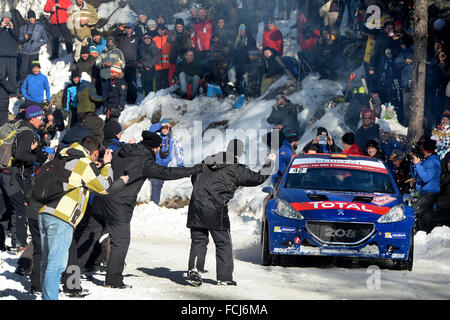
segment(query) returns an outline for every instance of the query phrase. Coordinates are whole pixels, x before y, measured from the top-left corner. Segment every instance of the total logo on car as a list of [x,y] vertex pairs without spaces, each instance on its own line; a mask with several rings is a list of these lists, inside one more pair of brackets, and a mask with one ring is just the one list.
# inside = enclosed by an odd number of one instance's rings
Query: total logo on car
[[294,156],[275,188],[270,186],[262,189],[269,195],[264,199],[261,236],[262,265],[277,265],[283,255],[300,255],[337,256],[370,259],[391,259],[395,269],[412,271],[413,262],[413,244],[414,210],[406,205],[389,170],[381,160],[368,157],[339,154],[307,154]]

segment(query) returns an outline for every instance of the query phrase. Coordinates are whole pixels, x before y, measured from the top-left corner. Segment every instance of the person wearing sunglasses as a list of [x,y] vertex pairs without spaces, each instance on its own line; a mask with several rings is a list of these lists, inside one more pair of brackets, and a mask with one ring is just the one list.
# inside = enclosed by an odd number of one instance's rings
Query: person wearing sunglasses
[[361,119],[362,125],[355,133],[356,144],[364,151],[368,142],[372,140],[380,141],[380,129],[379,125],[375,123],[375,112],[371,109],[364,109],[361,114]]

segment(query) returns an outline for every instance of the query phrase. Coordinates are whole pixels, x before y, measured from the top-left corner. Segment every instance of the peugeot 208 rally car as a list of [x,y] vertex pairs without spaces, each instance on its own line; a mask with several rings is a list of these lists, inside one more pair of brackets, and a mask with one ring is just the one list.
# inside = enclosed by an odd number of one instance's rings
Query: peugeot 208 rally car
[[391,259],[395,269],[412,270],[413,260],[413,238],[414,210],[405,204],[402,197],[390,172],[382,161],[374,158],[341,154],[306,154],[294,156],[275,188],[269,186],[262,189],[269,195],[264,199],[261,236],[262,260],[263,265],[273,265],[279,263],[279,258],[284,255],[303,255],[336,256],[356,258]]

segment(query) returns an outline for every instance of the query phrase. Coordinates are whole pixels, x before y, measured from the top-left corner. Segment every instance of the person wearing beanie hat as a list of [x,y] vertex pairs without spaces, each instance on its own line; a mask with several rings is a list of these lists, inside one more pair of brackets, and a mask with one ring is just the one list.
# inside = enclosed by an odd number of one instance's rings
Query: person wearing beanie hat
[[40,105],[44,99],[44,92],[45,94],[45,99],[50,102],[51,96],[50,88],[47,76],[46,76],[40,72],[40,65],[39,61],[32,61],[32,73],[27,76],[22,86],[21,91],[22,94],[25,99],[25,104],[28,105],[35,104]]
[[186,28],[183,19],[179,18],[175,21],[175,27],[169,32],[168,41],[172,46],[169,58],[169,63],[176,64],[179,60],[183,58],[184,53],[189,49],[193,47],[191,36],[190,29]]
[[441,162],[439,156],[435,153],[436,141],[426,137],[422,144],[424,159],[422,160],[415,154],[411,152],[412,161],[413,165],[411,171],[411,176],[415,179],[417,192],[419,193],[418,200],[413,206],[417,220],[417,231],[424,230],[422,231],[431,232],[431,225],[430,223],[433,219],[433,208],[438,198],[440,191]]
[[103,129],[104,133],[104,137],[105,143],[104,141],[105,148],[111,150],[113,153],[120,148],[126,144],[120,141],[123,131],[122,127],[118,121],[114,119],[110,119],[106,121]]
[[83,114],[82,123],[83,127],[89,130],[92,134],[100,143],[103,147],[104,139],[104,122],[102,118],[101,118],[93,112],[88,112],[85,114]]
[[102,224],[97,217],[104,217],[104,224],[108,230],[111,243],[111,248],[105,280],[104,287],[125,289],[131,287],[123,282],[124,278],[123,273],[126,258],[130,243],[130,224],[136,204],[138,195],[146,179],[156,179],[174,180],[188,177],[194,174],[200,174],[203,170],[203,165],[199,164],[191,168],[172,168],[162,167],[156,164],[155,154],[160,150],[161,138],[157,134],[147,131],[142,131],[142,142],[135,144],[125,144],[113,154],[112,165],[114,176],[129,175],[130,179],[126,185],[113,194],[100,197],[95,197],[91,206],[92,215],[87,226],[80,236],[82,246],[78,246],[80,268],[84,269],[93,246],[100,238],[102,234]]
[[272,175],[271,180],[274,185],[276,185],[283,174],[291,159],[296,153],[298,147],[298,143],[299,137],[297,133],[289,129],[283,131],[284,133],[285,139],[283,143],[278,151],[277,164],[278,169],[276,173]]
[[148,17],[146,13],[144,12],[138,12],[138,22],[137,22],[135,30],[136,36],[138,39],[142,39],[144,35],[150,32],[149,28],[147,24]]
[[409,194],[413,188],[410,182],[412,177],[411,176],[411,163],[409,159],[407,159],[406,154],[402,151],[397,149],[392,152],[389,158],[393,165],[392,173],[399,189],[402,194]]
[[379,145],[377,141],[375,140],[371,140],[367,142],[366,147],[366,155],[367,155],[371,157],[379,159],[383,161],[387,161],[386,156],[383,151],[379,148]]
[[450,151],[450,111],[446,109],[441,116],[440,124],[433,129],[432,134],[432,139],[436,141],[436,152],[439,156],[441,160],[444,159],[445,155]]
[[327,129],[323,127],[318,127],[317,130],[317,134],[315,138],[309,143],[304,147],[303,151],[314,149],[317,153],[325,153],[323,154],[341,152],[342,150],[338,147],[336,145],[334,141],[330,135],[328,133]]
[[84,118],[84,113],[95,112],[97,105],[103,102],[103,98],[97,94],[96,89],[93,83],[91,83],[91,77],[86,71],[81,74],[81,79],[77,91],[78,106],[77,107],[77,115],[80,119]]
[[268,47],[273,49],[281,56],[283,56],[284,49],[284,45],[283,36],[281,32],[277,27],[273,18],[269,17],[267,17],[265,22],[265,26],[263,34],[263,39],[262,46],[263,48]]
[[[183,148],[177,137],[173,135],[170,120],[166,118],[162,118],[159,123],[152,124],[149,129],[149,131],[157,134],[162,138],[161,148],[157,154],[156,152],[156,163],[161,166],[167,167],[172,166],[182,167],[184,165],[183,152]],[[165,180],[157,179],[151,179],[151,201],[159,205],[161,193],[161,191]]]
[[271,175],[276,158],[275,154],[270,154],[262,169],[258,172],[251,171],[246,165],[237,162],[244,149],[243,141],[234,138],[228,145],[227,150],[208,157],[204,160],[205,168],[203,172],[192,177],[193,187],[188,209],[187,226],[190,230],[191,236],[191,245],[188,263],[188,280],[192,286],[199,286],[203,283],[199,272],[205,270],[205,261],[209,234],[211,234],[216,246],[216,255],[217,285],[229,285],[236,286],[237,282],[233,280],[233,264],[232,241],[230,235],[230,220],[228,216],[228,203],[234,196],[237,189],[242,186],[256,186],[265,182]]
[[342,145],[343,149],[342,153],[352,155],[365,155],[361,148],[356,144],[355,136],[352,132],[348,132],[343,135],[342,140]]
[[[26,120],[22,120],[19,124],[14,143],[14,154],[6,170],[0,170],[0,185],[5,201],[6,206],[11,207],[11,211],[15,220],[15,231],[13,234],[16,240],[16,244],[11,245],[20,251],[25,249],[27,245],[27,213],[25,196],[31,189],[31,177],[34,172],[35,167],[42,165],[47,159],[48,154],[43,150],[43,145],[38,142],[39,138],[35,132],[43,126],[44,115],[40,105],[31,105],[26,108]],[[4,246],[4,239],[0,238],[0,248]],[[0,156],[5,157],[5,153]]]
[[88,45],[84,45],[81,47],[80,54],[80,59],[76,62],[75,67],[75,68],[79,73],[81,76],[83,73],[87,73],[91,79],[89,82],[91,82],[95,87],[96,83],[96,79],[93,76],[96,62],[96,58],[90,54],[90,48]]
[[124,74],[122,68],[121,70],[120,63],[115,63],[111,68],[111,78],[107,86],[108,94],[106,98],[103,103],[103,109],[107,119],[113,118],[117,120],[120,116],[121,112],[124,110],[127,96],[128,86],[124,78]]

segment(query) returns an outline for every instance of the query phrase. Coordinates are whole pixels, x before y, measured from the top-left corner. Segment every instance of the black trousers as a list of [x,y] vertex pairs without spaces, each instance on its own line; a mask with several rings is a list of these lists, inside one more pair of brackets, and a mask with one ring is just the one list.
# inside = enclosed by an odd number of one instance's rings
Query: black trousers
[[17,57],[0,57],[0,78],[3,79],[8,79],[9,83],[14,87],[14,90],[17,90]]
[[165,69],[157,71],[156,72],[156,82],[157,90],[160,90],[165,89],[169,87],[169,69]]
[[[18,247],[25,247],[27,244],[27,218],[26,213],[24,184],[20,177],[16,175],[11,176],[12,173],[0,172],[0,187],[6,204],[7,212],[13,213],[15,215],[11,217],[12,223],[15,230],[14,235]],[[3,220],[8,217],[5,215]]]
[[78,262],[81,270],[84,270],[93,253],[95,245],[101,237],[105,232],[106,226],[103,217],[96,215],[91,212],[87,212],[83,220],[85,220],[85,224],[82,226],[78,226],[77,229],[81,227],[81,231],[79,235],[76,236],[77,246],[77,250]]
[[439,193],[426,193],[419,195],[418,200],[415,204],[414,208],[416,219],[416,231],[421,231],[430,232],[436,225],[433,217],[434,215],[433,207],[439,197]]
[[29,229],[31,234],[33,247],[32,264],[32,268],[30,277],[31,283],[31,289],[37,291],[42,291],[40,279],[42,251],[41,244],[41,239],[38,220],[32,219],[28,220],[29,225]]
[[217,281],[233,281],[232,275],[234,268],[232,249],[232,243],[230,231],[226,230],[221,231],[196,228],[191,228],[191,246],[188,267],[189,271],[195,268],[200,271],[204,270],[205,261],[207,250],[207,246],[209,242],[209,233],[211,234],[216,248],[216,265]]
[[154,67],[149,70],[146,70],[145,68],[141,70],[141,78],[144,95],[146,96],[151,92],[153,92],[153,83],[155,71]]
[[[126,66],[124,70],[125,80],[127,84],[128,89],[127,90],[127,97],[126,99],[127,103],[131,104],[135,104],[137,99],[137,72],[136,67],[132,66]],[[104,97],[103,93],[102,96]]]
[[9,99],[0,99],[0,126],[7,122],[8,121],[9,109]]
[[66,45],[66,50],[68,54],[72,54],[73,52],[73,37],[70,31],[65,23],[63,24],[51,24],[50,27],[50,31],[52,47],[52,53],[51,58],[57,58],[59,53],[59,48],[60,38],[64,38],[63,39]]
[[128,250],[130,243],[130,223],[121,222],[105,218],[105,222],[110,238],[111,248],[105,281],[105,285],[118,286],[123,285],[123,272],[125,264],[125,260]]

